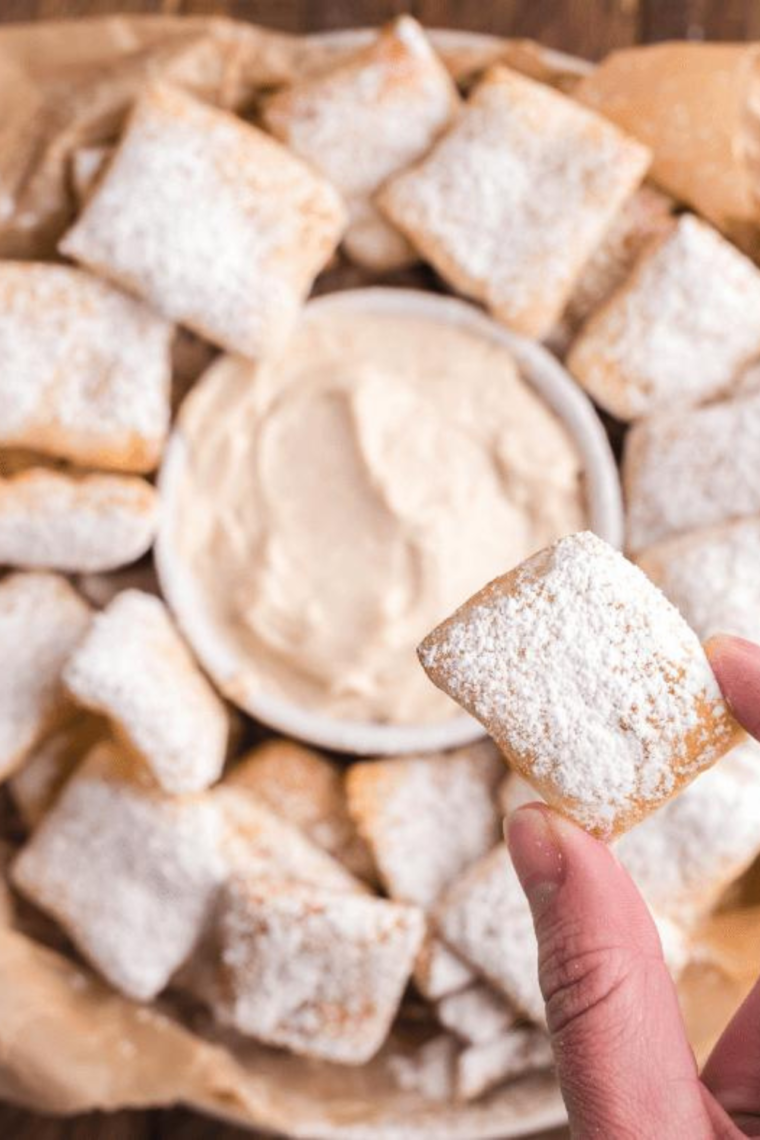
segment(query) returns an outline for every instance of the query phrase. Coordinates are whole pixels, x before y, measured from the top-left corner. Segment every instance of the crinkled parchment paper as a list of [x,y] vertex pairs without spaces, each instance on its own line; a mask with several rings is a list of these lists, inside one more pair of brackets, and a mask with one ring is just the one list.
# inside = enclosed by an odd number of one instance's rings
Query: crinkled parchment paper
[[[199,1015],[167,1000],[145,1009],[126,1000],[103,985],[41,921],[15,908],[0,876],[0,1096],[35,1109],[59,1113],[181,1103],[243,1123],[296,1136],[383,1140],[507,1138],[549,1126],[563,1119],[561,1104],[554,1080],[547,1075],[516,1082],[471,1106],[436,1106],[395,1088],[387,1066],[387,1053],[411,1048],[410,1040],[393,1040],[373,1063],[354,1070],[310,1062],[251,1043],[218,1039]],[[218,18],[111,17],[96,20],[11,26],[0,28],[0,257],[55,258],[55,241],[75,211],[69,160],[78,146],[108,143],[116,137],[129,102],[149,77],[166,77],[227,108],[254,115],[259,94],[296,76],[315,71],[356,45],[349,37],[295,38]],[[693,1038],[702,1054],[748,987],[758,958],[760,911],[746,909],[716,918],[705,933],[700,962],[689,968],[682,989]],[[466,85],[484,67],[498,59],[565,90],[572,89],[583,69],[526,41],[507,41],[445,33],[436,38],[451,70]],[[724,200],[715,187],[708,203],[695,193],[694,200],[719,225],[749,211],[748,199],[726,183]],[[657,168],[663,185],[688,199],[688,187],[670,176],[664,157]]]

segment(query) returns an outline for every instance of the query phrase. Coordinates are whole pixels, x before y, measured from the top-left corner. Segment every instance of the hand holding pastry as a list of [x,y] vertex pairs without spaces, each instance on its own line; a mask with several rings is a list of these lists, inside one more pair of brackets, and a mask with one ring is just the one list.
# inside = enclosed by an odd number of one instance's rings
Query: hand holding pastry
[[[681,1018],[674,985],[665,965],[655,926],[629,875],[608,848],[547,807],[535,803],[519,808],[509,821],[508,840],[514,864],[530,903],[539,944],[539,973],[559,1074],[574,1136],[727,1137],[759,1134],[760,1096],[754,1044],[760,1019],[760,986],[756,986],[721,1037],[700,1078]],[[738,639],[720,637],[709,645],[710,658],[723,692],[738,720],[756,737],[760,731],[760,648]]]

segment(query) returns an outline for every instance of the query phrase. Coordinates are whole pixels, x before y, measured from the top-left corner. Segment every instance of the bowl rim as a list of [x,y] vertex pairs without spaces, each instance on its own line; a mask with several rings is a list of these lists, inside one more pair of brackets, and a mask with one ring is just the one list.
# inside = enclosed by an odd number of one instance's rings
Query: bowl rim
[[[173,497],[188,457],[181,414],[168,441],[158,479],[161,516],[155,547],[156,568],[164,597],[203,668],[225,697],[254,718],[282,734],[331,751],[361,755],[392,755],[435,752],[467,745],[485,737],[484,729],[474,718],[462,713],[440,723],[397,725],[339,719],[299,707],[282,698],[256,689],[255,685],[241,685],[239,659],[215,628],[192,576],[173,550]],[[303,319],[331,310],[421,316],[469,330],[507,348],[515,358],[522,376],[567,427],[582,457],[589,528],[618,548],[623,540],[623,503],[618,472],[603,425],[588,398],[549,350],[506,329],[470,302],[421,290],[383,286],[372,286],[326,294],[308,301]]]
[[[429,27],[423,24],[425,33],[436,49],[440,51],[475,50],[497,49],[507,41],[516,42],[514,37],[503,37],[493,33],[468,31],[463,29],[440,27]],[[355,50],[371,42],[386,21],[382,21],[376,25],[348,27],[308,33],[306,37],[312,45],[316,44],[329,50]],[[558,49],[539,44],[540,54],[546,63],[571,72],[581,78],[591,73],[595,67],[594,63],[584,58],[570,54]]]

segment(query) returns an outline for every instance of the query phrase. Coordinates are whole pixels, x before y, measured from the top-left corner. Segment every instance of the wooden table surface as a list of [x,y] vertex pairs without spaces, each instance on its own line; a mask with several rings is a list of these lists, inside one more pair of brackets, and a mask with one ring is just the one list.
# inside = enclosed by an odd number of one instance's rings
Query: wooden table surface
[[[379,23],[406,10],[429,26],[459,28],[502,35],[532,37],[552,47],[595,60],[614,48],[672,38],[735,40],[760,38],[760,4],[755,0],[410,0],[168,0],[0,0],[0,22],[126,12],[159,12],[175,14],[225,14],[291,32],[304,32]],[[237,1140],[250,1140],[251,1134],[221,1126],[184,1111],[129,1113],[106,1117],[97,1114],[66,1121],[50,1120],[17,1110],[0,1108],[0,1136],[5,1140]],[[559,1140],[566,1133],[558,1132],[542,1140]]]

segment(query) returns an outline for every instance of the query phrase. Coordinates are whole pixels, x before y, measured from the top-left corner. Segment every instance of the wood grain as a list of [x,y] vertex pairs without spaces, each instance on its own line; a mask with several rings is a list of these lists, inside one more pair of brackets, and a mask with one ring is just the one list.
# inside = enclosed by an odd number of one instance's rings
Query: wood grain
[[[175,0],[0,0],[0,22],[126,12],[151,12],[201,14],[226,14],[294,33],[380,23],[403,11],[411,12],[428,26],[461,28],[507,36],[531,36],[552,47],[592,59],[628,44],[678,38],[730,40],[760,38],[760,5],[754,0],[410,0]],[[230,1129],[184,1111],[91,1115],[70,1120],[45,1119],[13,1108],[0,1108],[0,1136],[9,1140],[239,1140],[252,1134]],[[560,1130],[542,1140],[559,1140],[567,1134]]]

